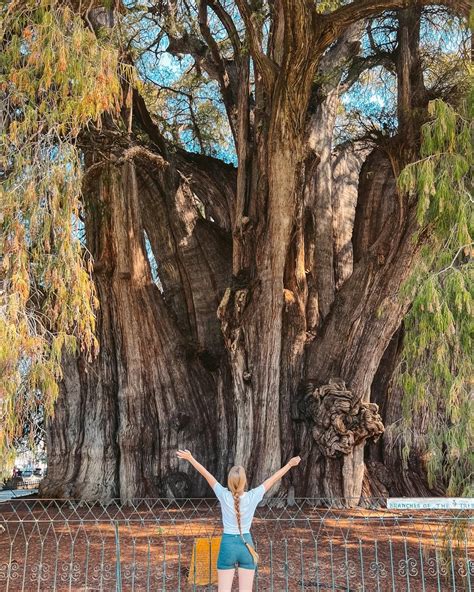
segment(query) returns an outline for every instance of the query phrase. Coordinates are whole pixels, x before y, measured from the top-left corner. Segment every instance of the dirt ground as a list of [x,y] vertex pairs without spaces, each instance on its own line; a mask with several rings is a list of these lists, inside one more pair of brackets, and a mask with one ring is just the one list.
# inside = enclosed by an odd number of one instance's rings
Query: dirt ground
[[[220,535],[220,515],[214,501],[196,500],[185,503],[141,501],[131,507],[78,505],[70,502],[17,501],[0,504],[0,524],[5,530],[0,533],[0,592],[47,590],[69,591],[102,590],[144,591],[217,590],[215,585],[197,585],[208,577],[209,566],[190,566],[193,547],[198,539]],[[472,534],[472,513],[420,512],[357,509],[335,510],[297,503],[294,508],[268,507],[258,508],[252,530],[260,557],[254,590],[264,592],[307,591],[390,592],[473,591],[474,587],[474,538]],[[212,564],[217,557],[211,556],[209,560]]]

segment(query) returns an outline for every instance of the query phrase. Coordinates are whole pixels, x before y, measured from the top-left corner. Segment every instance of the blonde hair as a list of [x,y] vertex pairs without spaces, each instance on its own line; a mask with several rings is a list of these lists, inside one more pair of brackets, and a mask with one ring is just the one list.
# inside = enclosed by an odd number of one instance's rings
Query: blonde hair
[[238,465],[231,468],[228,475],[228,488],[233,495],[234,505],[240,535],[243,541],[253,558],[255,564],[258,564],[259,557],[253,546],[246,542],[242,534],[240,510],[240,495],[243,494],[247,481],[246,475],[244,467]]

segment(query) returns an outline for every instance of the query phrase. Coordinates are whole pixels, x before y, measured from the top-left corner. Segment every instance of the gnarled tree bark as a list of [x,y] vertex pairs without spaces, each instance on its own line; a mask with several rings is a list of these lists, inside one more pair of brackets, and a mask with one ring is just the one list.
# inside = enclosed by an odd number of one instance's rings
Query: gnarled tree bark
[[[301,453],[305,461],[289,476],[298,496],[342,498],[348,506],[359,502],[367,472],[364,462],[364,443],[382,436],[383,424],[398,413],[394,391],[381,400],[373,388],[381,376],[409,303],[397,294],[411,271],[425,236],[416,234],[415,203],[397,190],[396,179],[401,169],[416,157],[427,100],[419,51],[420,3],[366,1],[349,3],[327,15],[318,14],[309,0],[279,0],[271,5],[271,31],[265,48],[259,20],[245,0],[236,1],[245,29],[245,43],[220,2],[203,1],[199,14],[200,36],[170,37],[170,52],[189,54],[219,86],[236,145],[238,170],[211,158],[168,146],[138,92],[134,93],[132,127],[116,134],[114,150],[105,148],[110,162],[100,162],[105,147],[92,140],[86,150],[87,244],[95,259],[94,277],[100,301],[98,332],[101,348],[97,360],[65,359],[61,394],[48,427],[49,472],[42,486],[42,494],[97,499],[200,495],[210,492],[202,481],[191,479],[175,457],[176,448],[188,447],[222,482],[231,463],[244,464],[251,484],[257,484],[294,454]],[[398,86],[398,135],[370,145],[346,144],[334,150],[333,139],[342,81],[359,49],[362,26],[354,21],[377,15],[387,9],[398,9],[398,44],[393,64]],[[208,11],[213,11],[229,35],[235,59],[223,59],[209,26]],[[148,260],[145,236],[153,253],[161,288],[155,284]],[[108,140],[107,129],[98,135]]]

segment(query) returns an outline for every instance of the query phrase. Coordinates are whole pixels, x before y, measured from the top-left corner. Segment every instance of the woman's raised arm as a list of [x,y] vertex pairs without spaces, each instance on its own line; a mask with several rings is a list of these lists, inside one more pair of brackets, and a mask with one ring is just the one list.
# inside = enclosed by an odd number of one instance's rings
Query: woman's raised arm
[[278,481],[293,467],[298,465],[302,459],[298,456],[297,456],[290,459],[287,464],[280,469],[270,477],[262,483],[266,492]]
[[206,480],[209,484],[212,490],[217,482],[217,481],[213,475],[202,465],[195,459],[190,451],[186,449],[187,450],[178,450],[177,453],[178,458],[186,460],[192,464],[196,469]]

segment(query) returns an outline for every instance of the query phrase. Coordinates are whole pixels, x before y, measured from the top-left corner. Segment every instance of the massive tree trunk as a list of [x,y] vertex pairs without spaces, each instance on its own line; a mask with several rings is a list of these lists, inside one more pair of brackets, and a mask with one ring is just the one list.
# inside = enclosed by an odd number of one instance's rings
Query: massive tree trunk
[[[208,370],[200,358],[198,348],[182,336],[178,325],[152,278],[146,253],[139,197],[136,165],[131,161],[103,166],[88,183],[87,194],[89,198],[88,243],[95,260],[94,276],[101,305],[98,331],[101,347],[98,359],[88,364],[82,359],[65,361],[64,369],[65,377],[54,417],[48,428],[49,471],[41,490],[44,495],[67,496],[89,499],[120,497],[124,500],[140,497],[202,495],[205,490],[202,482],[190,478],[179,469],[175,453],[177,448],[192,448],[199,457],[206,458],[211,470],[220,474],[227,463],[226,453],[232,449],[232,434],[229,435],[229,446],[222,450],[219,436],[225,438],[231,421],[224,390],[224,371]],[[215,425],[220,425],[221,432],[216,434]]]
[[[349,506],[359,501],[365,472],[364,446],[384,432],[381,418],[370,394],[380,366],[391,368],[386,359],[410,303],[397,295],[413,267],[424,236],[415,236],[414,204],[397,190],[396,177],[405,164],[415,158],[426,101],[418,47],[420,8],[400,10],[398,47],[393,66],[398,82],[399,134],[376,145],[333,147],[335,122],[348,62],[358,53],[362,25],[350,22],[383,11],[385,3],[365,3],[359,14],[353,3],[336,12],[340,21],[316,14],[312,2],[283,0],[272,4],[272,25],[266,54],[248,4],[237,1],[246,28],[248,47],[231,60],[220,62],[207,27],[207,12],[201,8],[199,24],[206,44],[191,37],[171,38],[170,51],[189,53],[220,87],[236,145],[239,170],[207,157],[168,149],[142,99],[134,94],[134,127],[110,153],[110,163],[103,164],[103,148],[87,147],[86,221],[87,243],[95,261],[94,276],[100,302],[98,325],[100,352],[94,361],[65,358],[63,383],[53,419],[48,424],[49,469],[41,494],[96,499],[202,495],[209,492],[204,482],[190,477],[189,467],[177,463],[175,449],[188,447],[222,482],[232,463],[244,464],[252,486],[262,480],[298,452],[305,459],[282,486],[284,492],[292,484],[300,496],[343,498]],[[397,414],[396,404],[377,399],[389,421]],[[237,52],[240,42],[223,12],[219,13]],[[157,282],[150,268],[149,257],[157,266]],[[250,88],[251,57],[256,84]],[[397,8],[405,3],[386,3]]]
[[[302,448],[307,444],[307,469],[300,486],[306,495],[345,498],[349,504],[357,503],[361,495],[364,476],[364,443],[369,438],[378,438],[383,430],[376,405],[370,404],[371,386],[385,351],[408,309],[409,303],[398,296],[401,287],[413,268],[423,240],[423,236],[416,236],[414,205],[396,188],[396,178],[401,168],[414,157],[418,143],[420,123],[423,119],[427,103],[418,48],[420,21],[420,8],[399,11],[399,41],[396,64],[398,85],[399,135],[382,149],[374,150],[366,160],[360,174],[356,212],[352,235],[353,273],[342,284],[327,315],[309,348],[306,360],[306,378],[310,384],[300,405],[303,416],[310,417],[314,425],[309,444],[307,425],[301,430],[300,439]],[[328,387],[311,389],[311,385]],[[316,464],[318,471],[311,470]]]

